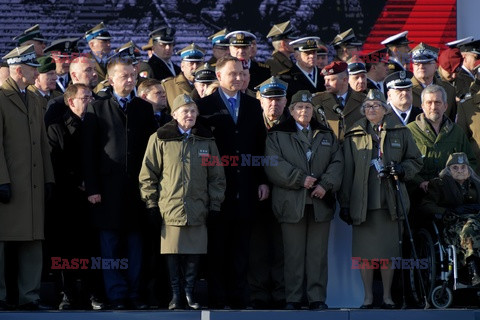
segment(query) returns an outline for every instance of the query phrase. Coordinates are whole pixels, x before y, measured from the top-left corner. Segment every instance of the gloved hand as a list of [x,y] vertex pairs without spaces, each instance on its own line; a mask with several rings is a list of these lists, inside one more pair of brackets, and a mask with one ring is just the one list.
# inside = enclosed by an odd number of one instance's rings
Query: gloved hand
[[156,232],[160,232],[162,223],[162,218],[158,207],[154,207],[150,208],[147,208],[146,212],[147,222],[152,229]]
[[47,183],[45,183],[45,201],[49,201],[53,198],[54,192],[54,190],[55,184],[51,182]]
[[405,176],[405,171],[403,167],[400,163],[396,163],[393,167],[399,179],[400,180],[404,181],[403,180]]
[[11,187],[10,183],[5,183],[7,184],[0,184],[0,202],[5,204],[9,203],[9,202],[11,198]]
[[443,218],[443,222],[446,224],[450,224],[457,220],[457,215],[452,211],[448,210],[444,213]]
[[354,222],[353,221],[350,215],[350,211],[349,208],[341,208],[340,211],[339,215],[342,220],[349,225],[350,225]]

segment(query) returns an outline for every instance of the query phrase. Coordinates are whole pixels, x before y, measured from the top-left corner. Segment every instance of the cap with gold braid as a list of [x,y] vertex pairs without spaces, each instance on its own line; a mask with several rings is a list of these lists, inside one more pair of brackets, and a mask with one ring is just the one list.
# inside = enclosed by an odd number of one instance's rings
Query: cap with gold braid
[[4,60],[10,65],[15,65],[24,64],[33,67],[39,67],[40,65],[36,59],[36,55],[34,49],[34,44],[28,46],[18,47],[14,49],[2,58]]
[[40,31],[40,28],[38,24],[37,24],[32,27],[31,27],[26,30],[21,34],[17,36],[12,39],[13,41],[17,41],[18,45],[19,46],[20,46],[27,41],[32,40],[34,40],[42,42],[46,42],[48,40],[43,37],[43,36]]
[[271,39],[272,41],[276,41],[286,39],[291,39],[290,35],[291,36],[294,30],[291,24],[290,20],[288,20],[288,21],[273,25],[273,26],[269,32],[266,37]]
[[163,26],[159,28],[151,32],[150,31],[149,37],[153,39],[154,42],[164,43],[167,44],[174,43],[174,38],[176,31],[176,29],[168,26]]
[[107,60],[111,61],[114,59],[127,59],[131,60],[133,65],[135,65],[139,63],[139,62],[136,57],[140,55],[140,50],[139,50],[137,45],[131,40],[115,50],[116,53]]
[[210,65],[209,63],[206,63],[196,69],[195,72],[194,78],[195,82],[205,83],[209,83],[214,81],[217,80],[215,72],[215,68]]
[[230,45],[233,46],[250,46],[252,41],[256,40],[256,36],[253,34],[249,32],[245,31],[235,31],[228,33],[225,37],[225,39],[228,39]]
[[102,22],[97,25],[91,29],[85,32],[85,36],[84,37],[86,40],[88,42],[94,39],[103,40],[111,40],[111,36],[104,24],[103,22]]
[[320,38],[318,37],[311,36],[309,37],[305,37],[289,42],[289,45],[293,46],[294,50],[301,51],[301,52],[310,51],[314,50],[315,51],[319,50],[320,42]]
[[68,57],[72,55],[74,53],[79,53],[79,50],[77,45],[80,38],[65,38],[61,39],[58,39],[52,42],[49,46],[44,49],[44,52],[47,53],[55,54],[56,57]]

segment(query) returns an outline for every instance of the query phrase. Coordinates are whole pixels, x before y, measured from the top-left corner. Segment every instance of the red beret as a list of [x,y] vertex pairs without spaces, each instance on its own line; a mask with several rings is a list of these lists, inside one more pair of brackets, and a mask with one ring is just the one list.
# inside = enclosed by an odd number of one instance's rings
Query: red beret
[[338,74],[347,70],[348,66],[348,64],[342,61],[334,61],[329,64],[322,69],[322,74],[325,76],[329,75],[333,75]]
[[448,48],[450,49],[446,49],[440,53],[438,60],[440,66],[446,71],[450,73],[454,73],[456,69],[462,65],[463,61],[463,59],[460,50],[457,48]]

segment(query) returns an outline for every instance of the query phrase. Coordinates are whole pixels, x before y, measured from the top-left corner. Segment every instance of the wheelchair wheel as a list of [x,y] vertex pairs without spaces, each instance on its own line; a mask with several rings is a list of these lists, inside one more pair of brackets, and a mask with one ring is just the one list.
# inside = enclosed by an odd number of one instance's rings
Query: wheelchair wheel
[[453,300],[453,294],[451,289],[447,287],[443,289],[442,285],[441,285],[434,288],[431,296],[431,300],[434,307],[439,309],[443,309],[447,308],[452,304]]
[[[436,265],[437,261],[433,239],[429,232],[425,229],[421,229],[413,235],[414,243],[418,259],[428,259],[429,268],[419,270],[422,277],[427,299],[430,299],[435,283],[436,277]],[[409,269],[410,277],[410,282],[412,294],[414,300],[418,306],[423,308],[425,305],[425,300],[422,291],[417,269]],[[412,251],[411,259],[414,259]]]

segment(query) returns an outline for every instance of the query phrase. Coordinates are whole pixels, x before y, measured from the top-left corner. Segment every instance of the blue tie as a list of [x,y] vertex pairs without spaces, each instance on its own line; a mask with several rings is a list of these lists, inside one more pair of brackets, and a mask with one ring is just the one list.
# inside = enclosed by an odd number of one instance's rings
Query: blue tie
[[128,99],[126,98],[121,98],[120,101],[120,105],[123,111],[124,110],[125,112],[127,101],[128,103]]
[[236,123],[236,99],[234,98],[228,98],[228,101],[230,105],[230,111],[233,118]]

